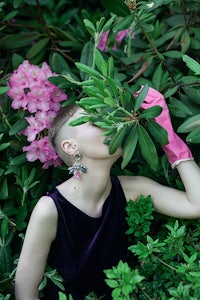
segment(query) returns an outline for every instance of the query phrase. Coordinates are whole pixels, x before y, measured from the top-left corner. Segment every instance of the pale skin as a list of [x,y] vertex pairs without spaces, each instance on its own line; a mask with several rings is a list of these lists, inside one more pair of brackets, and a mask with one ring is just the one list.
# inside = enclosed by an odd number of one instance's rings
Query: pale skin
[[[62,130],[60,146],[66,155],[72,156],[78,149],[82,155],[82,164],[86,165],[88,169],[87,175],[85,173],[80,181],[72,177],[57,187],[61,194],[83,212],[93,217],[100,217],[103,204],[109,194],[111,189],[110,172],[112,166],[123,152],[120,148],[111,156],[108,151],[108,146],[103,144],[104,138],[101,136],[102,130],[88,123],[71,128],[66,124]],[[19,261],[15,281],[15,288],[16,300],[39,300],[39,295],[38,288],[43,276],[44,271],[50,247],[56,235],[57,225],[57,211],[53,201],[50,197],[44,196],[38,202],[34,209],[28,226],[26,235]],[[160,213],[178,218],[200,218],[200,170],[197,164],[193,160],[180,163],[177,168],[185,188],[185,192],[161,185],[150,179],[139,176],[118,176],[127,200],[136,201],[142,193],[144,196],[151,195],[155,210]],[[81,110],[78,110],[70,120],[75,119],[80,116]]]

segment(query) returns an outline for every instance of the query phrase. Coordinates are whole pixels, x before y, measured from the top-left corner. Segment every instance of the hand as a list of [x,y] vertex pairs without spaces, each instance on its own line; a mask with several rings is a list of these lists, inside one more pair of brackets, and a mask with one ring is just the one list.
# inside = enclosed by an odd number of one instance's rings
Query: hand
[[179,136],[175,133],[173,129],[169,112],[167,105],[164,98],[162,94],[156,90],[150,87],[148,91],[148,93],[143,103],[142,104],[141,108],[145,109],[158,105],[162,107],[162,111],[160,115],[159,116],[155,118],[155,121],[165,129],[168,133],[168,138],[169,142],[167,145],[163,145],[162,148],[164,151],[172,167],[173,168],[181,162],[184,161],[188,160],[192,160],[193,158],[192,154],[188,147]]

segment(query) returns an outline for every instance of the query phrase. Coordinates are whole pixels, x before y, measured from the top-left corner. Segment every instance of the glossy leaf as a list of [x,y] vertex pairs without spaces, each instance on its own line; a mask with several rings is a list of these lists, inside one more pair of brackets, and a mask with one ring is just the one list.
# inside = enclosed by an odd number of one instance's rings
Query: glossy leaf
[[74,120],[69,123],[69,126],[77,126],[88,122],[92,119],[91,118],[90,116],[85,116],[78,118]]
[[139,93],[137,97],[136,96],[136,101],[134,106],[134,110],[135,112],[139,109],[143,102],[148,92],[149,87],[148,86],[146,83],[145,85]]
[[141,151],[142,155],[149,165],[155,172],[158,166],[158,158],[156,149],[154,144],[152,140],[144,127],[140,125],[138,125],[138,138],[139,144]]
[[28,51],[26,55],[27,60],[28,59],[32,59],[37,56],[42,52],[45,51],[48,44],[50,40],[49,38],[44,38],[40,40],[31,47]]
[[200,127],[200,114],[198,114],[189,118],[179,126],[177,131],[181,133],[189,132],[197,128],[198,127]]
[[81,63],[77,63],[79,62],[75,63],[75,64],[78,68],[79,69],[87,74],[91,76],[95,76],[99,78],[101,78],[101,74],[93,68],[88,66]]
[[191,132],[189,133],[186,139],[186,141],[191,143],[195,143],[199,144],[200,142],[200,126],[196,128]]
[[125,4],[124,1],[118,0],[112,1],[114,0],[101,0],[102,3],[104,7],[110,11],[111,12],[119,16],[123,16],[122,17],[126,16],[130,14],[130,12],[128,8]]
[[157,117],[162,112],[162,108],[158,105],[151,107],[147,109],[141,111],[140,116],[141,117],[146,119],[153,118]]
[[123,160],[121,164],[121,168],[123,169],[127,166],[134,154],[135,150],[138,140],[138,136],[137,127],[135,126],[132,128],[131,128],[130,132],[123,147],[123,155],[122,153]]
[[126,126],[123,126],[121,129],[117,130],[115,134],[112,137],[109,144],[109,153],[112,154],[116,152],[117,150],[121,145],[122,141],[126,134],[126,130],[127,130]]
[[162,127],[157,123],[156,122],[152,120],[148,120],[147,126],[148,126],[149,131],[151,134],[159,144],[164,145],[169,143],[168,138],[168,132]]

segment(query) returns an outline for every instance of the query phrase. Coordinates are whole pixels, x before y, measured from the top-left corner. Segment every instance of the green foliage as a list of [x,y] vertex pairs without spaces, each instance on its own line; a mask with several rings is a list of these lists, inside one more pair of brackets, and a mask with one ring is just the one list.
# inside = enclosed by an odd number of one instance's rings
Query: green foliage
[[[183,188],[177,173],[171,171],[160,146],[166,143],[166,133],[152,119],[161,112],[159,106],[142,112],[140,108],[148,88],[152,86],[164,94],[171,113],[174,128],[189,145],[193,152],[196,162],[200,164],[199,146],[200,140],[200,124],[199,120],[200,110],[200,58],[199,54],[200,40],[199,0],[124,1],[103,0],[97,5],[94,1],[10,0],[0,2],[0,63],[1,67],[0,92],[0,149],[1,153],[0,168],[0,300],[14,300],[13,283],[17,259],[19,255],[26,227],[33,208],[38,200],[44,193],[58,182],[66,179],[66,168],[63,166],[57,169],[43,170],[38,162],[28,163],[22,149],[26,144],[24,137],[18,133],[26,127],[25,112],[21,110],[15,111],[11,108],[10,99],[6,96],[7,82],[11,73],[27,58],[31,63],[41,65],[42,61],[47,61],[53,71],[61,76],[48,79],[66,92],[70,99],[62,105],[77,101],[79,105],[85,108],[88,114],[80,120],[76,120],[75,125],[90,121],[105,129],[105,139],[112,154],[121,144],[123,148],[123,157],[113,168],[112,173],[133,175],[138,174],[150,177],[160,182],[179,189]],[[198,299],[200,286],[199,234],[200,226],[199,220],[193,221],[179,220],[159,216],[153,212],[150,197],[141,197],[137,203],[129,202],[127,208],[127,220],[130,227],[128,231],[130,260],[126,262],[121,262],[110,270],[105,271],[108,285],[112,286],[114,299],[145,299],[180,300]],[[109,29],[106,51],[97,50],[101,35]],[[45,273],[43,285],[47,277],[58,283],[62,284],[55,271],[51,270]],[[120,44],[116,42],[117,32],[128,28],[129,33]],[[146,87],[136,100],[133,94],[142,85]],[[95,295],[91,293],[87,299],[95,299]],[[60,293],[61,300],[66,298]]]
[[[150,197],[145,198],[141,196],[139,202],[128,202],[127,209],[128,214],[127,219],[129,226],[128,232],[130,239],[130,244],[129,249],[133,256],[130,257],[128,263],[120,261],[117,267],[105,271],[107,284],[113,289],[113,299],[171,299],[169,300],[181,299],[185,300],[192,299],[198,299],[200,282],[199,277],[200,267],[198,245],[199,236],[195,234],[199,230],[200,222],[188,221],[184,223],[183,219],[179,222],[170,217],[166,220],[159,219],[158,215],[152,212],[154,211]],[[141,214],[144,210],[144,215]]]

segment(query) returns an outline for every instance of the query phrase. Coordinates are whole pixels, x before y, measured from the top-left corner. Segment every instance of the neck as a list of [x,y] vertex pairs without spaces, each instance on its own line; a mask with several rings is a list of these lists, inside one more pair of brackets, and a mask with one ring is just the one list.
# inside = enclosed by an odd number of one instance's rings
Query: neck
[[110,167],[100,164],[97,163],[94,165],[87,164],[87,173],[81,175],[81,179],[79,180],[73,177],[69,180],[72,188],[82,199],[82,200],[87,199],[84,201],[91,202],[89,203],[94,202],[94,203],[101,202],[101,200],[109,194],[111,188],[110,173]]

